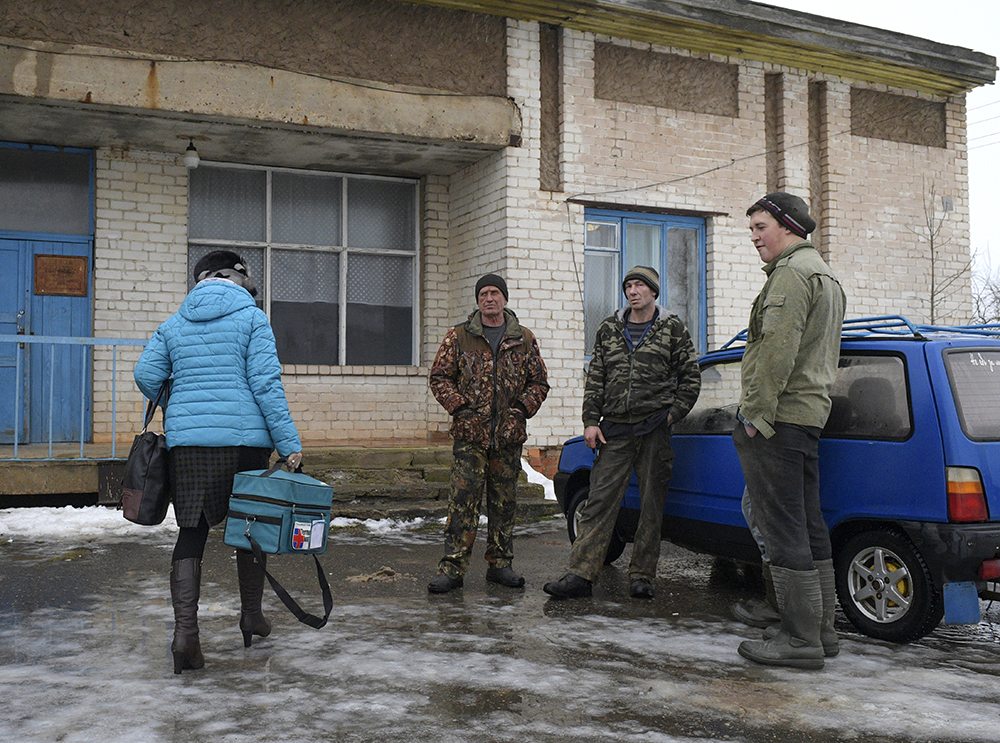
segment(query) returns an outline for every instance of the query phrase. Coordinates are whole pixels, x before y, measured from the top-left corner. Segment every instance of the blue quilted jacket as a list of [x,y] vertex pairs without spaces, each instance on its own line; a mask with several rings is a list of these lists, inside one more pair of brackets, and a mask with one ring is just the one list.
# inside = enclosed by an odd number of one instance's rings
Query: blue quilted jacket
[[282,457],[301,450],[301,443],[286,401],[273,333],[265,313],[256,306],[250,294],[244,288],[228,282],[211,280],[200,283],[191,290],[178,311],[158,328],[142,353],[134,371],[135,381],[144,395],[153,400],[164,379],[173,376],[165,418],[165,431],[168,449],[178,446],[222,447],[235,446],[276,448]]

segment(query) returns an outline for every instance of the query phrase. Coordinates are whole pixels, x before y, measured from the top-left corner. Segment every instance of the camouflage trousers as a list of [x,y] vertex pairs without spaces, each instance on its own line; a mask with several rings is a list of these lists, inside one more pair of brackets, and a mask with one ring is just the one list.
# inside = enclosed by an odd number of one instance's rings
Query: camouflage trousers
[[576,539],[573,544],[568,572],[594,581],[603,565],[625,491],[634,468],[640,491],[640,512],[629,570],[630,579],[654,580],[660,552],[662,516],[671,478],[674,455],[671,445],[671,427],[665,423],[645,435],[611,439],[601,445],[591,473],[589,496],[581,508]]
[[451,488],[448,517],[445,532],[445,555],[439,563],[439,570],[453,578],[462,577],[467,569],[478,528],[482,502],[485,494],[488,528],[485,559],[491,566],[502,567],[510,565],[513,559],[513,527],[516,511],[516,487],[521,468],[522,446],[485,450],[469,442],[455,441],[453,449],[454,459],[451,471]]

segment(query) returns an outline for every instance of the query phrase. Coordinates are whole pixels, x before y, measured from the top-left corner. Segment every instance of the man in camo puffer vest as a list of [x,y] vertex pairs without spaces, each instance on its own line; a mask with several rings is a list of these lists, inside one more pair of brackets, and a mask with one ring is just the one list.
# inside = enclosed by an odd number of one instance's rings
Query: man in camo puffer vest
[[537,412],[548,393],[547,373],[534,335],[519,323],[514,313],[506,308],[508,293],[505,279],[489,273],[478,280],[476,287],[477,307],[466,321],[448,332],[436,356],[430,372],[430,387],[435,397],[453,418],[450,433],[454,440],[449,513],[445,531],[445,555],[439,563],[439,574],[427,585],[431,593],[445,593],[462,585],[479,524],[480,508],[485,492],[488,530],[485,558],[489,564],[485,580],[514,588],[523,587],[525,580],[512,569],[513,549],[512,534],[516,508],[516,486],[521,467],[522,445],[526,439],[526,420]]
[[641,509],[629,571],[631,597],[650,599],[655,594],[652,586],[660,551],[662,514],[672,472],[673,453],[670,442],[672,426],[688,413],[698,398],[701,381],[695,348],[683,321],[655,302],[659,294],[659,274],[651,267],[638,266],[627,272],[622,286],[629,305],[603,321],[598,330],[586,381],[583,412],[585,442],[592,450],[600,446],[591,474],[589,496],[580,509],[580,517],[567,574],[561,579],[544,585],[543,590],[557,599],[591,596],[593,582],[602,567],[622,499],[634,468],[639,482]]

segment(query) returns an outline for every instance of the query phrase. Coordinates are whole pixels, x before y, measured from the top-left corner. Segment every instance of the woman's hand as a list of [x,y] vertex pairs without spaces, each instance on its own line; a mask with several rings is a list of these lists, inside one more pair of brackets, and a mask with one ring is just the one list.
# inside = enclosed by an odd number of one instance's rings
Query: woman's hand
[[301,465],[302,459],[302,452],[296,452],[288,455],[286,458],[286,464],[289,471],[294,471]]

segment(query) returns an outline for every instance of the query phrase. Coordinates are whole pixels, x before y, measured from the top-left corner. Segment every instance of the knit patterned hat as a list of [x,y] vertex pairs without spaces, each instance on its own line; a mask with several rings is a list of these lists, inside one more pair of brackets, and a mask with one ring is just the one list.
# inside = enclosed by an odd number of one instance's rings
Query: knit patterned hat
[[767,195],[755,202],[747,211],[748,218],[752,213],[762,210],[766,211],[776,218],[779,223],[797,235],[804,238],[816,229],[816,222],[809,214],[809,207],[802,198],[785,192],[776,192]]
[[257,288],[249,275],[242,258],[232,251],[218,250],[203,256],[196,264],[192,272],[196,283],[212,278],[226,279],[246,289],[253,297],[257,297]]
[[660,291],[660,285],[658,272],[651,267],[643,266],[636,266],[629,270],[624,277],[622,284],[622,290],[625,291],[625,286],[630,280],[639,279],[653,290],[654,296],[658,298]]
[[247,271],[242,259],[239,255],[231,251],[219,250],[208,253],[196,262],[192,273],[196,282],[200,281],[217,272],[229,269],[245,275]]

